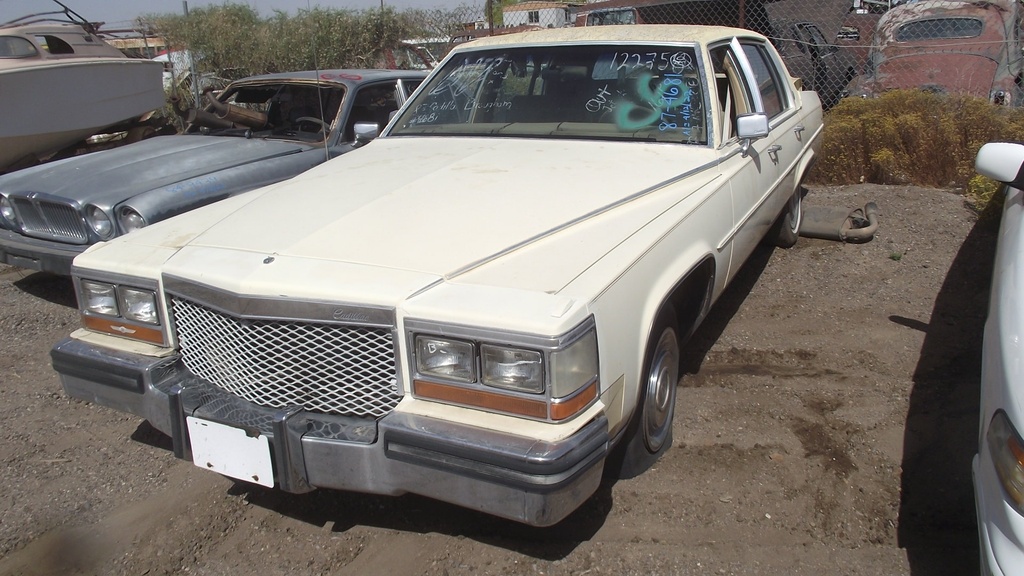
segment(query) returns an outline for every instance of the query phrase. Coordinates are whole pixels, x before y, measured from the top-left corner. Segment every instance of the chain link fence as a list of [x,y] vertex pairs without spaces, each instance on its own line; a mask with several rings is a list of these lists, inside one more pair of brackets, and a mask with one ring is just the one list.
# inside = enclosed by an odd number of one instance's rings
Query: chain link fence
[[871,97],[890,90],[916,88],[939,93],[968,94],[984,98],[996,104],[1018,106],[1024,103],[1020,0],[961,1],[951,0],[605,0],[580,4],[541,0],[527,0],[501,6],[500,23],[492,24],[493,33],[537,27],[661,24],[727,25],[750,29],[768,36],[778,48],[792,75],[802,79],[804,86],[818,92],[825,106],[830,108],[846,95]]

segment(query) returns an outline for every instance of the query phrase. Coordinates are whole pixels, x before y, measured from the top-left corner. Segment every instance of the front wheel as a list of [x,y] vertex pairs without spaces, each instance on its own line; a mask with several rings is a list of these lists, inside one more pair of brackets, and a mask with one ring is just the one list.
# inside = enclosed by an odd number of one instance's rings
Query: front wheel
[[675,314],[670,307],[662,312],[652,331],[645,358],[639,399],[624,436],[609,458],[609,473],[619,478],[632,478],[647,470],[672,443],[672,426],[680,366],[680,350]]
[[786,206],[770,230],[767,238],[768,242],[782,248],[789,248],[795,245],[798,239],[802,218],[802,202],[803,192],[802,188],[798,188],[787,202]]

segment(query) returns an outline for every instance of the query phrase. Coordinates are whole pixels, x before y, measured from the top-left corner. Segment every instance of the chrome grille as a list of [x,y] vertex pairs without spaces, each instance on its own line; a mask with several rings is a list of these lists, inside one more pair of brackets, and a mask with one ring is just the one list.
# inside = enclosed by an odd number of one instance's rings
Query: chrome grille
[[82,217],[74,207],[68,204],[57,202],[12,196],[11,200],[19,218],[22,231],[27,235],[65,242],[80,244],[87,243],[88,237]]
[[303,321],[268,319],[239,319],[177,295],[171,299],[175,327],[183,362],[196,375],[226,391],[258,405],[276,408],[298,405],[308,411],[329,414],[378,417],[391,411],[401,398],[397,390],[397,373],[393,338],[391,329]]

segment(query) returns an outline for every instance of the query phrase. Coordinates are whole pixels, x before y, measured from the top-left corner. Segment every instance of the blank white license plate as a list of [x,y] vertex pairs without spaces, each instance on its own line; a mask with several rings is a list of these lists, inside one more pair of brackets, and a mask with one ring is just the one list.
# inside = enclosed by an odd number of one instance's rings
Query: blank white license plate
[[198,467],[214,471],[229,477],[269,487],[274,487],[274,479],[268,436],[261,435],[254,437],[248,436],[243,429],[196,418],[190,416],[186,418],[194,464]]

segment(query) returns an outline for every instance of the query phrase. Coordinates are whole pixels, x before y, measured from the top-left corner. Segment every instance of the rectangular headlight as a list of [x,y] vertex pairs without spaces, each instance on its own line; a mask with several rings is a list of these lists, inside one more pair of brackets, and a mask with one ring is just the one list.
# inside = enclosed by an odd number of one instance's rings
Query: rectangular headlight
[[155,294],[151,291],[126,287],[120,289],[121,300],[123,304],[123,314],[124,318],[138,322],[155,325],[159,323],[159,317]]
[[116,290],[115,285],[87,280],[82,280],[80,284],[80,295],[81,306],[84,311],[106,316],[112,316],[116,317],[120,315]]
[[489,386],[518,391],[533,393],[542,393],[545,387],[543,372],[543,355],[536,351],[483,344],[481,348],[482,368],[482,383]]
[[422,374],[465,382],[476,382],[476,367],[474,346],[471,342],[430,336],[419,335],[415,337],[416,349],[416,363],[418,372]]

